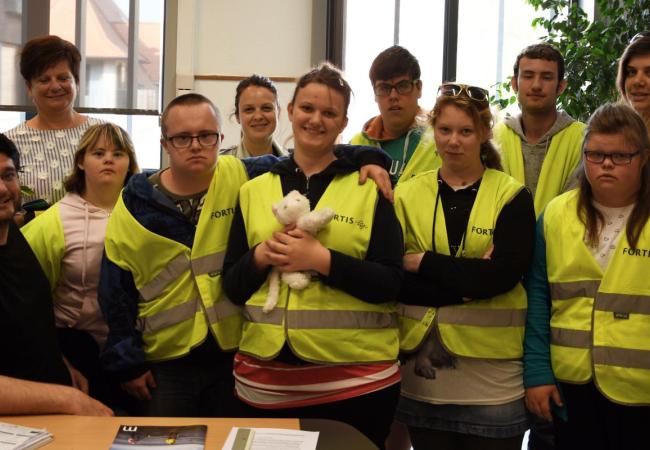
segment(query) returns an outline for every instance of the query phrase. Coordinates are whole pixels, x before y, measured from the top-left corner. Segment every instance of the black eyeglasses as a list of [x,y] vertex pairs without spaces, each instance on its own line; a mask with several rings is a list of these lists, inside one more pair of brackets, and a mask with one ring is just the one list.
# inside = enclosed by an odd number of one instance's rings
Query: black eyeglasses
[[613,152],[609,153],[598,151],[584,150],[583,152],[587,161],[597,164],[602,164],[608,157],[614,165],[629,165],[634,157],[640,154],[642,151],[637,151],[632,153],[620,152]]
[[409,94],[413,91],[415,84],[420,80],[402,80],[394,84],[382,82],[376,84],[373,88],[375,95],[381,97],[385,96],[389,96],[392,90],[395,89],[398,94],[405,95]]
[[189,148],[192,144],[192,143],[195,138],[202,147],[210,147],[214,146],[218,143],[219,137],[219,133],[203,133],[196,135],[177,135],[164,138],[170,142],[173,147],[177,149],[184,149]]
[[630,44],[640,39],[645,38],[650,38],[650,31],[643,31],[638,33],[631,38],[629,42]]
[[467,97],[475,101],[487,104],[489,101],[489,94],[487,90],[479,87],[464,84],[450,83],[443,83],[438,89],[438,96],[448,96],[455,97],[459,96],[464,92]]

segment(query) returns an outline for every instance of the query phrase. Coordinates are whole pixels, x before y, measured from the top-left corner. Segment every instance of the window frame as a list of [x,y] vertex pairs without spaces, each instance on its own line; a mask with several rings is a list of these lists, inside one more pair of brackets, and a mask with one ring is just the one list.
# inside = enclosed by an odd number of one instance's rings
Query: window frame
[[[135,88],[137,65],[133,64],[136,58],[140,0],[129,0],[127,73],[127,90],[126,107],[122,108],[96,107],[85,107],[79,106],[79,95],[75,102],[75,111],[86,114],[110,114],[132,116],[160,116],[163,108],[173,97],[175,92],[176,32],[176,20],[178,8],[178,0],[164,0],[163,11],[163,34],[161,54],[161,76],[159,100],[157,109],[134,108],[137,93]],[[50,34],[50,0],[22,0],[22,27],[21,46],[29,40],[35,37]],[[75,11],[75,44],[82,54],[82,61],[86,60],[85,49],[85,14],[88,0],[76,0]],[[18,86],[18,102],[14,104],[0,104],[0,111],[17,112],[24,112],[27,116],[32,115],[36,112],[35,107],[29,103],[25,86],[22,81]],[[86,81],[86,66],[83,62],[80,66],[79,83],[79,91],[84,92]],[[172,69],[167,68],[171,63]]]

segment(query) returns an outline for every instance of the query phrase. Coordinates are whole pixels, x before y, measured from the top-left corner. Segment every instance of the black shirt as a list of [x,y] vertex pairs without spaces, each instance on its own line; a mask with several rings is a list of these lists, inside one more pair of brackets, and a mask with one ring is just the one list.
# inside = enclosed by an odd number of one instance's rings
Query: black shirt
[[[329,276],[322,276],[321,280],[324,284],[340,290],[369,303],[381,303],[395,300],[398,294],[402,278],[402,262],[403,246],[400,226],[391,204],[379,194],[372,229],[365,260],[361,260],[330,249],[331,261]],[[227,252],[224,261],[224,273],[223,284],[225,292],[234,303],[243,305],[264,283],[270,270],[259,271],[253,262],[254,248],[249,248],[243,218],[239,207],[232,223]],[[307,197],[312,205],[316,205],[334,177],[338,174],[348,173],[356,168],[343,158],[334,161],[324,170],[307,178],[292,159],[280,162],[272,168],[271,172],[280,174],[283,196],[292,190],[297,190]],[[290,364],[302,364],[285,343],[284,347],[275,359]]]
[[34,381],[71,385],[70,376],[61,356],[56,333],[50,285],[29,245],[17,227],[11,221],[6,245],[0,247],[0,374],[7,376]]
[[429,251],[425,252],[418,273],[406,273],[399,299],[405,303],[424,306],[441,306],[463,303],[463,297],[475,299],[489,298],[509,291],[521,280],[531,261],[534,244],[535,226],[535,215],[532,197],[528,189],[522,189],[501,211],[496,221],[493,239],[494,250],[490,259],[466,258],[454,255],[462,243],[472,209],[481,183],[481,179],[466,188],[454,190],[439,177],[439,194],[444,213],[451,256]]

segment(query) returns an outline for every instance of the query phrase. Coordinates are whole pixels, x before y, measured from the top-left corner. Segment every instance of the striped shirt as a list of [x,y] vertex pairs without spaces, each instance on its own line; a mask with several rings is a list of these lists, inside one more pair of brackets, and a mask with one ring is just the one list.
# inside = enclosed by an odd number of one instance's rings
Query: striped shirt
[[24,122],[4,134],[14,142],[20,152],[21,164],[23,171],[20,177],[21,185],[26,186],[34,191],[36,195],[23,195],[23,203],[38,199],[45,199],[50,205],[60,200],[64,195],[63,181],[71,171],[74,163],[74,157],[77,146],[83,134],[90,126],[105,122],[95,118],[88,117],[84,123],[76,127],[57,130],[41,130],[30,127]]
[[356,397],[386,388],[400,382],[399,362],[349,365],[329,364],[318,364],[292,365],[277,361],[264,361],[250,356],[237,353],[234,360],[235,387],[238,397],[243,401],[257,408],[272,409],[294,408],[329,403]]

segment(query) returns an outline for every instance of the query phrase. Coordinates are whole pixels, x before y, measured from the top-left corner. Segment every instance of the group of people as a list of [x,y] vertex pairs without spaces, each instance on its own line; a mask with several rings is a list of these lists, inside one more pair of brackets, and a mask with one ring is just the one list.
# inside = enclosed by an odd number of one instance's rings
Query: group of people
[[[555,107],[565,87],[563,57],[547,43],[528,46],[516,59],[512,81],[522,113],[495,125],[486,89],[448,81],[439,87],[434,108],[428,114],[419,107],[422,85],[418,60],[402,46],[391,46],[376,57],[368,73],[379,111],[346,146],[337,142],[346,125],[351,89],[340,70],[326,62],[300,77],[287,107],[295,147],[287,152],[272,139],[280,111],[276,88],[268,78],[254,74],[237,86],[234,117],[243,126],[240,145],[220,151],[222,116],[211,100],[195,92],[172,99],[161,116],[161,144],[169,156],[169,168],[140,174],[129,135],[116,126],[74,112],[80,57],[73,45],[55,36],[33,39],[23,48],[20,67],[38,114],[0,138],[0,332],[4,336],[0,369],[0,413],[136,414],[158,416],[314,417],[339,420],[355,426],[380,448],[449,449],[518,449],[534,415],[531,445],[536,448],[641,448],[644,424],[650,423],[650,312],[643,263],[650,254],[650,164],[650,35],[635,35],[619,61],[618,84],[622,102],[599,107],[585,126]],[[277,221],[272,208],[292,191],[303,193],[314,210],[332,208],[334,219],[317,235]],[[308,272],[311,282],[301,291],[281,283],[276,308],[265,311],[271,270]],[[54,204],[22,228],[20,184],[32,187],[33,197]]]

